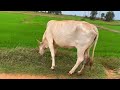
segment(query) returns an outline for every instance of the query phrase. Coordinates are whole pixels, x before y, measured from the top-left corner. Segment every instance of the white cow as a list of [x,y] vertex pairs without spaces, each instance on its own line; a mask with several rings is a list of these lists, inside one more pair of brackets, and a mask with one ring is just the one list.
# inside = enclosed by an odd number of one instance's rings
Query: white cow
[[[51,69],[54,69],[55,65],[55,58],[56,50],[56,46],[67,48],[76,48],[77,50],[77,59],[76,63],[72,69],[70,70],[68,74],[70,74],[70,75],[74,73],[77,68],[80,64],[80,63],[84,61],[88,61],[88,60],[92,63],[89,65],[92,65],[93,58],[94,56],[94,52],[97,42],[99,34],[97,29],[96,26],[93,25],[83,21],[66,20],[60,21],[52,20],[48,22],[46,30],[43,36],[42,42],[40,42],[39,51],[40,55],[42,55],[44,54],[44,50],[49,47],[51,54],[52,60],[52,64]],[[92,45],[94,45],[92,54],[92,58],[90,60],[89,56],[90,58],[89,54],[89,51]],[[84,64],[83,64],[82,68],[79,72],[78,70],[78,74],[80,74],[84,67]]]

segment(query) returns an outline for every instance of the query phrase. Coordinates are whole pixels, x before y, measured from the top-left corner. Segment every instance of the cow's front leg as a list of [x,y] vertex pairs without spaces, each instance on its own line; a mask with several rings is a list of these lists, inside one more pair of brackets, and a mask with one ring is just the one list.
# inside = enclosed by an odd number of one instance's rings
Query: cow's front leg
[[55,52],[54,48],[53,43],[49,43],[49,47],[51,54],[52,60],[52,64],[51,69],[54,70],[55,66]]

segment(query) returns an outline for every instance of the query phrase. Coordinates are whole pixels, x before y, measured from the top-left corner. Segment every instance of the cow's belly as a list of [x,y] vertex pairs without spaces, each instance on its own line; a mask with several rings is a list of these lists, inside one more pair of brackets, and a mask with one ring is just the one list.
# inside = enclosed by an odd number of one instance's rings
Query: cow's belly
[[71,48],[75,47],[75,42],[69,38],[59,37],[61,38],[54,38],[54,40],[55,44],[61,47],[67,48]]

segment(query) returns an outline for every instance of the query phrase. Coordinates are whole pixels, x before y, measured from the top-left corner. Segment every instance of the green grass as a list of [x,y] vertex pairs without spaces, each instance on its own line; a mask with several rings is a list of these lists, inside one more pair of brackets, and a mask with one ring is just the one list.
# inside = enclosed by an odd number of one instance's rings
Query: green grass
[[120,25],[101,25],[108,28],[110,29],[117,30],[119,30],[120,32]]
[[[61,50],[59,50],[56,56],[56,67],[55,71],[51,71],[50,66],[51,68],[51,62],[50,58],[51,56],[49,50],[45,53],[43,57],[42,57],[38,54],[38,50],[37,48],[33,49],[28,48],[24,48],[16,47],[18,48],[10,49],[5,49],[7,48],[0,49],[0,73],[19,73],[24,74],[41,75],[53,75],[59,78],[60,78],[61,75],[63,75],[67,78],[77,78],[82,79],[89,78],[87,79],[94,78],[105,78],[106,76],[105,72],[105,68],[113,69],[120,68],[120,58],[114,58],[100,57],[96,57],[94,61],[94,66],[93,64],[92,70],[89,70],[89,67],[86,67],[83,74],[79,76],[76,75],[76,72],[74,75],[70,76],[67,75],[67,72],[72,68],[75,63],[76,59],[76,52],[68,51],[69,50],[64,50],[64,52]],[[80,68],[80,67],[76,70],[78,71]]]
[[99,38],[96,49],[95,54],[95,56],[108,57],[120,57],[120,46],[119,48],[120,44],[119,41],[120,43],[120,34],[118,34],[104,30],[99,30]]
[[[92,21],[88,19],[84,19],[78,16],[51,15],[47,14],[36,13],[30,12],[0,12],[0,72],[9,73],[22,73],[37,74],[41,74],[45,75],[49,74],[53,74],[61,78],[58,76],[62,75],[66,76],[68,78],[105,78],[106,76],[105,72],[105,68],[114,69],[119,69],[120,67],[120,39],[120,34],[115,33],[100,29],[99,30],[99,34],[100,34],[98,42],[95,53],[95,58],[92,72],[87,68],[86,68],[84,73],[80,76],[73,75],[72,77],[67,76],[67,73],[74,65],[76,61],[77,56],[76,55],[76,49],[62,49],[60,48],[58,53],[56,57],[56,66],[57,64],[56,70],[52,72],[50,69],[51,64],[51,60],[50,52],[46,51],[48,52],[43,56],[45,57],[40,57],[38,53],[38,45],[36,39],[37,39],[41,40],[44,32],[46,28],[47,22],[50,20],[67,20],[71,19],[76,20],[82,20],[109,28],[117,30],[119,30],[120,26],[115,25],[117,23],[116,21],[108,23],[103,21],[96,20]],[[111,24],[112,24],[114,25],[110,25]]]
[[51,68],[51,62],[50,58],[51,56],[48,50],[45,55],[42,57],[38,54],[38,50],[37,49],[19,48],[20,47],[13,49],[9,49],[3,48],[5,49],[0,49],[0,73],[19,73],[26,74],[45,75],[56,75],[59,79],[61,75],[63,75],[67,78],[105,78],[104,67],[100,64],[96,63],[100,60],[96,60],[94,64],[93,70],[91,72],[88,67],[81,76],[76,76],[76,74],[73,74],[75,75],[69,77],[67,74],[70,69],[72,68],[75,63],[76,59],[76,52],[70,52],[66,50],[64,50],[64,52],[61,50],[59,50],[56,56],[56,67],[55,71],[51,71],[50,66]]

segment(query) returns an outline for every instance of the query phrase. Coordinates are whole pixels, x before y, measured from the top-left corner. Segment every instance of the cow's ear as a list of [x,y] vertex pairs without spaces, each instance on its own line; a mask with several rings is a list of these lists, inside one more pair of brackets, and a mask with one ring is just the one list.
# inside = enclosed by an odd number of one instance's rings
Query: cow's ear
[[42,41],[41,43],[38,39],[37,41],[40,46],[42,43]]

